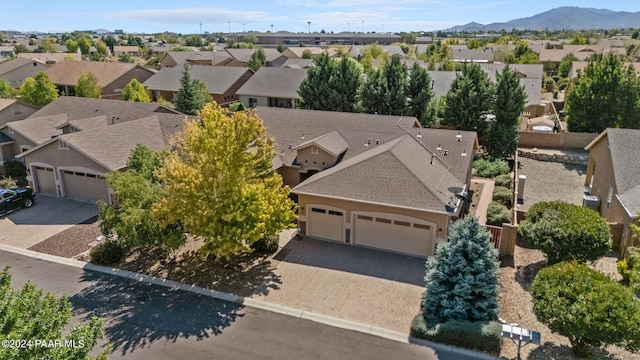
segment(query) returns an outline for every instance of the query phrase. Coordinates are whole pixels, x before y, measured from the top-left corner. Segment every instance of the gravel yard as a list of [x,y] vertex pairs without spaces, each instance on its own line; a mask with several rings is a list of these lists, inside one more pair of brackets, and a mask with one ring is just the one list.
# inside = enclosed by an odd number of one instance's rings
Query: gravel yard
[[100,234],[99,223],[96,216],[91,218],[50,237],[44,241],[40,242],[29,248],[31,250],[43,253],[69,258],[73,257],[90,249],[89,243],[94,242]]
[[575,204],[581,205],[585,190],[584,183],[586,176],[586,166],[582,165],[568,164],[540,161],[522,157],[518,157],[518,161],[522,164],[518,175],[526,175],[526,179],[524,193],[524,203],[518,205],[518,209],[525,211],[532,205],[542,201],[563,200]]

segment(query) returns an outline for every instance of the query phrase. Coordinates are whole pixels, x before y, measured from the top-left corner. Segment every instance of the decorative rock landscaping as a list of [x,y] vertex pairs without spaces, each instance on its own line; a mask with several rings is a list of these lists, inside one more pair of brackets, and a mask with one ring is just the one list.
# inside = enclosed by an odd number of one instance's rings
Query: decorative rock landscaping
[[589,155],[588,157],[588,152],[578,149],[564,150],[529,148],[520,148],[518,151],[518,156],[538,160],[538,161],[553,162],[582,165],[588,165]]

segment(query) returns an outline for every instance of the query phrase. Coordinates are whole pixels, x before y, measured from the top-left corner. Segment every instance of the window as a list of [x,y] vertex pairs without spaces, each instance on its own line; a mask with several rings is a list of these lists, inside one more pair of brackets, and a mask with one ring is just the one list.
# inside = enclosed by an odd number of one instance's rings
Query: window
[[376,222],[388,224],[390,224],[393,222],[389,219],[379,218],[376,218]]
[[333,215],[342,216],[343,214],[342,212],[329,210],[328,213],[329,215]]
[[311,154],[319,154],[319,151],[317,146],[313,145],[311,147]]
[[63,141],[59,141],[58,143],[59,149],[67,150],[69,149],[68,144]]
[[13,128],[9,127],[8,129],[8,133],[11,134],[15,134],[15,132]]
[[396,220],[395,222],[394,220],[394,224],[397,225],[401,226],[410,227],[411,224],[409,222],[399,221]]
[[372,221],[373,219],[373,217],[361,215],[359,215],[356,217],[360,220]]
[[613,193],[613,188],[610,186],[609,186],[607,194],[606,205],[607,209],[611,208],[610,207]]
[[427,230],[430,230],[430,226],[429,225],[415,224],[414,222],[413,227],[415,228]]
[[310,209],[312,210],[312,212],[322,213],[326,213],[326,210],[325,209],[315,208]]
[[256,107],[257,103],[257,98],[249,98],[249,107],[251,108]]

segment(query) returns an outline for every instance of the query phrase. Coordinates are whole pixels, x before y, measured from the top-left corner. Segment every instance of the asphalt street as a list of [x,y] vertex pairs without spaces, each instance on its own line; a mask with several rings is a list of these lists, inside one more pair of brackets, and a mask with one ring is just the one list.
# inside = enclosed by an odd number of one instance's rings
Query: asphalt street
[[109,355],[110,359],[270,359],[461,359],[448,355],[438,354],[435,350],[418,345],[403,343],[349,330],[341,329],[307,320],[226,302],[184,291],[176,290],[110,275],[36,259],[0,250],[0,267],[10,265],[14,288],[21,287],[25,281],[30,281],[46,291],[59,295],[66,294],[74,307],[72,322],[85,322],[94,314],[105,318],[106,338],[93,350],[97,353],[107,342],[114,346],[114,351]]

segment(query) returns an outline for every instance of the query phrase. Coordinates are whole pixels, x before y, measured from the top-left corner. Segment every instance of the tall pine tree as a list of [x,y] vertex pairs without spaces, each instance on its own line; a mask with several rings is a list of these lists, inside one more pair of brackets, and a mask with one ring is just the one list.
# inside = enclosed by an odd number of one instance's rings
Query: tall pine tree
[[478,222],[476,217],[470,216],[453,223],[448,236],[448,241],[438,244],[435,255],[427,260],[425,281],[426,290],[423,296],[423,309],[426,320],[440,323],[452,320],[480,321],[497,319],[499,308],[499,291],[498,280],[499,264],[497,260],[498,252],[489,241],[490,235]]
[[399,56],[393,56],[391,59],[386,61],[383,67],[378,69],[370,75],[365,84],[361,95],[364,112],[388,115],[402,115],[406,112],[407,100],[406,88],[408,68],[402,63]]
[[434,94],[431,88],[431,79],[426,69],[419,65],[416,61],[410,71],[410,76],[407,85],[406,93],[408,98],[408,114],[416,117],[420,121],[423,126],[430,126],[433,122],[433,116],[428,114],[428,106]]
[[197,115],[200,110],[204,107],[206,100],[202,92],[201,86],[196,80],[192,79],[189,70],[189,65],[185,65],[184,68],[182,77],[180,81],[181,82],[181,86],[174,97],[174,103],[176,107],[176,110],[189,115]]
[[517,151],[518,131],[521,115],[524,109],[526,98],[526,93],[524,89],[520,84],[519,79],[515,71],[506,66],[501,73],[497,74],[496,96],[494,109],[495,121],[490,124],[484,142],[484,146],[490,156],[503,158],[513,155]]

